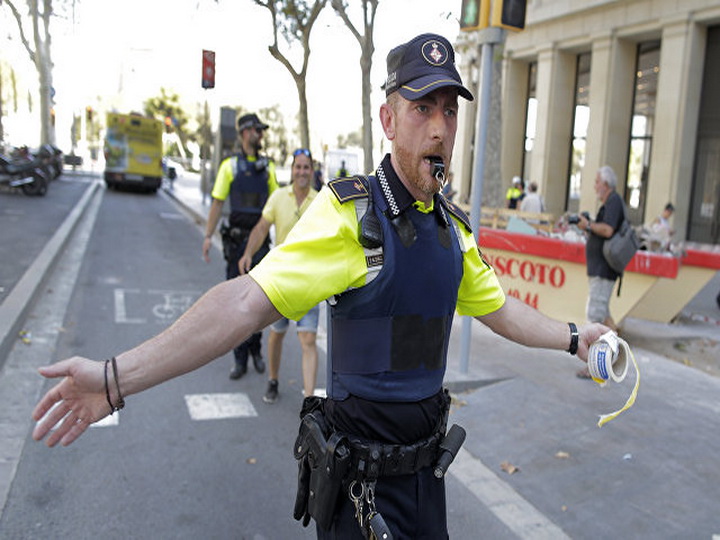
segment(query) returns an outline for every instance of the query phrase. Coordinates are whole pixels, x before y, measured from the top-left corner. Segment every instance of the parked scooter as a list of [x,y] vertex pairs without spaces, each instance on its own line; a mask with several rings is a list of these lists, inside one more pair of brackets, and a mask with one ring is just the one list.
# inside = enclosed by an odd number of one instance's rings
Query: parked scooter
[[31,152],[30,155],[41,161],[45,175],[48,180],[54,180],[62,174],[63,164],[63,155],[61,150],[54,146],[49,144],[44,144],[35,151]]
[[7,185],[11,187],[19,187],[25,195],[32,196],[41,196],[45,195],[47,191],[48,181],[47,174],[40,159],[35,158],[23,159],[11,159],[5,156],[0,156],[0,185]]

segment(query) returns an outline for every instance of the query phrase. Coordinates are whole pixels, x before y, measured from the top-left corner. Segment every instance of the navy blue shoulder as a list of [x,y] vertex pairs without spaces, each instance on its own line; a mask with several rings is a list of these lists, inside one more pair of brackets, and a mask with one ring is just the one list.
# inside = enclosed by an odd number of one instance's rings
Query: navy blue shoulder
[[366,183],[368,179],[357,176],[344,178],[337,178],[329,181],[327,185],[335,195],[340,203],[344,203],[348,201],[368,196],[368,191]]
[[467,231],[472,233],[472,230],[469,218],[466,213],[453,203],[449,201],[444,197],[440,195],[439,199],[443,204],[448,211],[463,224]]

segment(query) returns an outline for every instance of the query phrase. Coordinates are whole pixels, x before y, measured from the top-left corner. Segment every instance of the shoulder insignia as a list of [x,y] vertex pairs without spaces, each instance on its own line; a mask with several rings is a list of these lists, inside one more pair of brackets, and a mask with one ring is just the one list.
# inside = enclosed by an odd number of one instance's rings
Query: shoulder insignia
[[443,197],[441,199],[444,203],[448,211],[464,225],[468,232],[473,232],[471,226],[469,219],[466,213],[453,203]]
[[339,178],[332,180],[327,184],[335,195],[340,203],[344,203],[350,200],[356,199],[368,196],[368,191],[364,182],[358,177],[351,177],[349,178]]

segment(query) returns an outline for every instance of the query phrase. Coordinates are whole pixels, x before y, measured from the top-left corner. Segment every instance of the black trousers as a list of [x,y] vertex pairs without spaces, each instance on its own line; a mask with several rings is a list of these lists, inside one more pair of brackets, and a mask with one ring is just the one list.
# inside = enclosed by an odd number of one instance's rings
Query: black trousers
[[[375,501],[376,509],[382,516],[396,540],[404,539],[435,540],[448,538],[444,479],[436,479],[430,466],[413,475],[389,476],[378,479],[375,492]],[[321,540],[342,540],[351,539],[364,540],[355,513],[355,507],[347,495],[347,490],[343,489],[339,495],[335,517],[330,530],[326,531],[317,527],[317,537]],[[363,512],[367,514],[367,502]]]
[[[252,334],[248,339],[233,349],[236,364],[240,366],[247,366],[248,359],[248,355],[259,356],[261,349],[262,332],[258,332]],[[229,280],[239,276],[238,262],[244,252],[247,243],[246,239],[239,243],[231,241],[229,246],[225,246],[226,262],[226,279]],[[269,242],[267,239],[253,257],[251,268],[259,263],[269,250]]]

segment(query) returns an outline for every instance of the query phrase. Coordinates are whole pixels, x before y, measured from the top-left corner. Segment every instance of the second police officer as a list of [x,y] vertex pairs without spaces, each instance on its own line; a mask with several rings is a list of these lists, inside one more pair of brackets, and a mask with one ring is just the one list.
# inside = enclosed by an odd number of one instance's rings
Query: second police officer
[[[260,154],[264,130],[268,128],[253,112],[240,117],[238,121],[238,134],[240,141],[240,153],[227,158],[220,165],[212,192],[212,202],[207,221],[205,238],[203,244],[203,257],[208,263],[212,236],[221,217],[225,200],[230,196],[230,208],[229,225],[224,224],[221,228],[224,255],[226,262],[226,279],[233,279],[239,275],[238,262],[244,252],[250,232],[261,217],[262,210],[270,194],[278,187],[274,162]],[[261,344],[262,332],[255,332],[245,341],[233,349],[235,362],[230,374],[230,379],[238,379],[247,372],[248,357],[252,356],[255,369],[260,373],[265,372],[265,364],[261,352]],[[252,259],[252,266],[256,265],[269,251],[269,237],[262,244]]]

